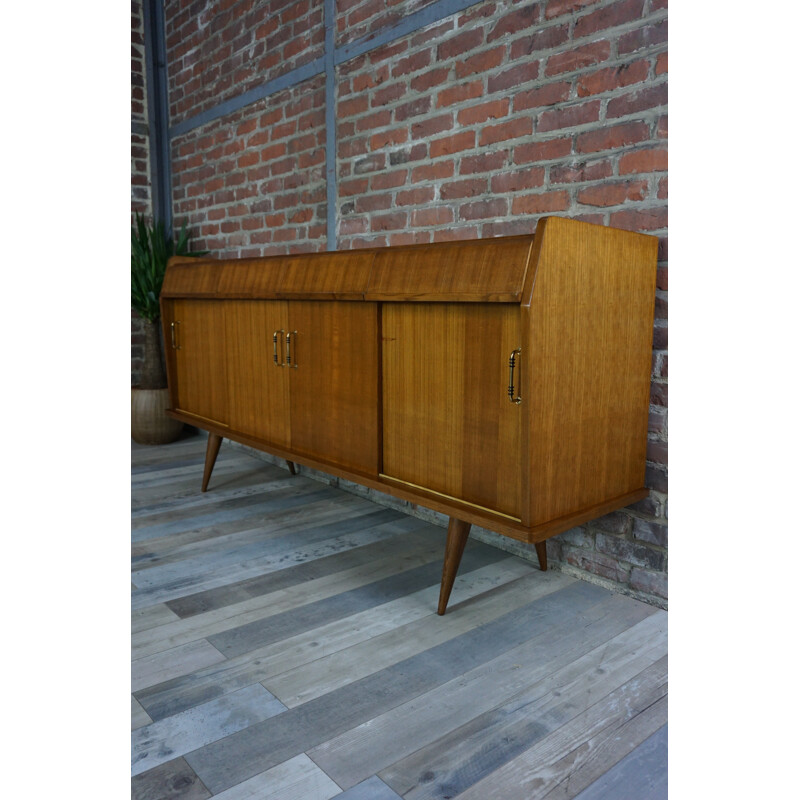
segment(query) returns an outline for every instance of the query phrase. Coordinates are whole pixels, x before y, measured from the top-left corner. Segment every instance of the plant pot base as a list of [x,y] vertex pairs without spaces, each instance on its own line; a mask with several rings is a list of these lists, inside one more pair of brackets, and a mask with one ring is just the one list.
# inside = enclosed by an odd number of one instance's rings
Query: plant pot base
[[131,413],[131,432],[132,438],[136,443],[146,445],[165,444],[176,440],[180,435],[183,429],[183,423],[168,416],[165,411],[169,406],[169,393],[167,388],[159,389],[150,389],[132,388]]

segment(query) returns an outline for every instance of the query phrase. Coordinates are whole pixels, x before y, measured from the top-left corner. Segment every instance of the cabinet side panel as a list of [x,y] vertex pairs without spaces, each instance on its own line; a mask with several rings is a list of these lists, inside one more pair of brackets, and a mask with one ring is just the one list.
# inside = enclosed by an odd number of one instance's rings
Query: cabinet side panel
[[530,310],[532,371],[531,375],[532,401],[530,409],[531,525],[540,524],[644,487],[651,362],[657,239],[647,236],[551,217],[544,228]]

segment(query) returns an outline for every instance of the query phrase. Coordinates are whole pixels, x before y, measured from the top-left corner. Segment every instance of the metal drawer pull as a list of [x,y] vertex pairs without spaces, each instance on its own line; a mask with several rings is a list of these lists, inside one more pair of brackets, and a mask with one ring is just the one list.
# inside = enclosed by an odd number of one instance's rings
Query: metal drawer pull
[[286,334],[286,357],[285,366],[292,368],[298,368],[298,364],[296,362],[296,357],[294,363],[292,362],[291,347],[291,337],[297,335],[297,331],[292,331],[287,333]]
[[170,326],[171,332],[171,345],[174,350],[178,350],[182,348],[177,343],[177,331],[176,326],[180,324],[180,321],[175,321],[171,322]]
[[278,345],[279,337],[282,342],[285,333],[284,329],[273,331],[273,361],[275,366],[282,367],[286,366],[286,364],[278,360]]
[[507,391],[510,402],[517,404],[522,403],[522,396],[515,396],[516,392],[514,384],[514,373],[516,365],[516,356],[521,353],[521,348],[516,348],[511,353],[509,359],[509,383]]

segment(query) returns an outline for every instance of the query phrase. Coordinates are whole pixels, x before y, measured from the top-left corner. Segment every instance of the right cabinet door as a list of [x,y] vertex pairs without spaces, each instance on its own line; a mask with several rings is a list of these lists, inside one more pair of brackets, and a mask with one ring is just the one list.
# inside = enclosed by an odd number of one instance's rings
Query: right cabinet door
[[382,313],[383,385],[383,475],[518,519],[521,518],[522,407],[509,399],[509,355],[521,345],[519,306],[500,304],[384,303]]

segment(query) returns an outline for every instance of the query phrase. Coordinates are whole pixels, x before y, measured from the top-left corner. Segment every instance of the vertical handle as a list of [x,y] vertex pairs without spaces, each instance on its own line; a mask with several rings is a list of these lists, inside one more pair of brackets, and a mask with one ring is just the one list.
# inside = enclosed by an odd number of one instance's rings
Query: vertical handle
[[282,367],[286,366],[286,363],[278,361],[278,345],[279,337],[282,342],[283,340],[283,336],[285,333],[284,329],[273,331],[273,361],[275,366]]
[[516,348],[510,354],[508,363],[509,367],[509,384],[507,390],[509,401],[515,404],[519,404],[523,401],[521,396],[515,396],[516,392],[514,384],[514,375],[516,364],[516,356],[521,353],[521,348]]
[[171,345],[174,350],[180,350],[181,348],[179,344],[177,344],[177,330],[176,326],[180,325],[180,321],[176,320],[170,323],[171,335]]
[[297,336],[297,331],[287,332],[285,341],[286,343],[286,359],[285,366],[292,368],[298,368],[298,364],[296,362],[296,356],[294,362],[292,361],[291,348],[291,339],[292,335]]

